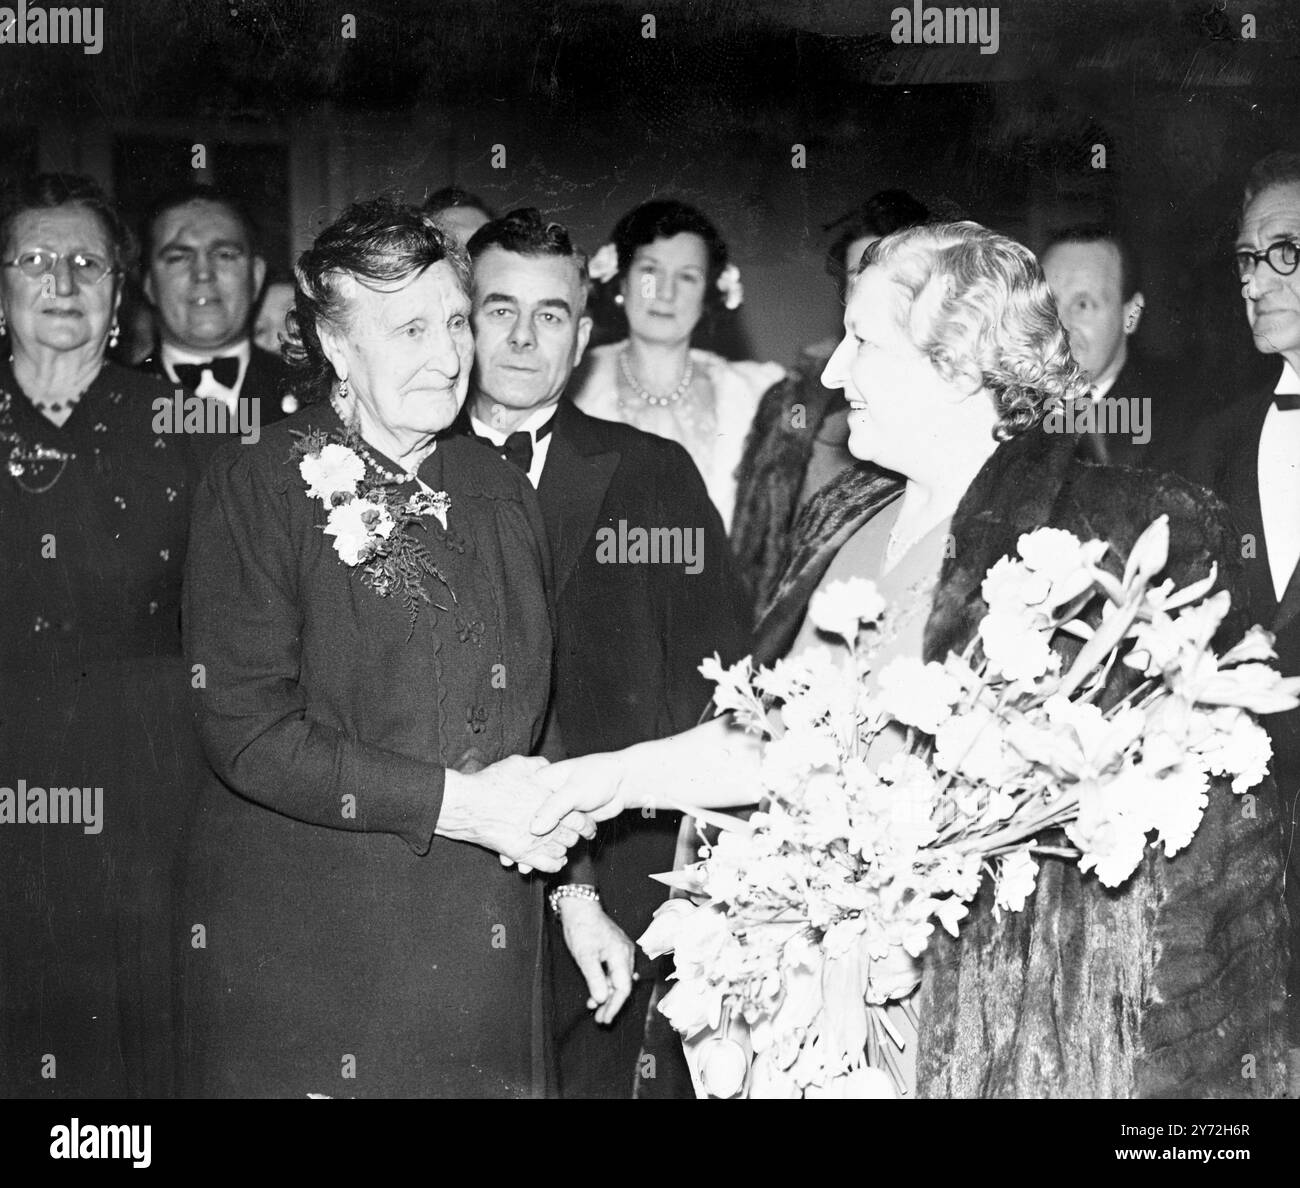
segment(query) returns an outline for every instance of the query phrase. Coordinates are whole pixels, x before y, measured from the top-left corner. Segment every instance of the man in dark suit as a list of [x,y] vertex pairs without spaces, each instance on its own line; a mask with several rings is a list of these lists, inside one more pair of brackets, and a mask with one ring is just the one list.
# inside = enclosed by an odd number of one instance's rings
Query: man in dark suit
[[[1258,352],[1282,357],[1273,382],[1234,401],[1199,428],[1189,449],[1169,463],[1217,492],[1230,507],[1242,536],[1242,554],[1249,583],[1253,618],[1275,634],[1276,666],[1286,675],[1300,674],[1300,433],[1300,153],[1276,153],[1255,164],[1246,186],[1236,246],[1236,262],[1247,318]],[[1264,718],[1274,746],[1273,772],[1284,804],[1284,851],[1288,856],[1287,900],[1292,924],[1292,953],[1300,956],[1300,841],[1296,829],[1296,805],[1300,795],[1300,714],[1299,710]],[[1293,957],[1289,980],[1289,1069],[1293,1096],[1300,1093],[1300,961]]]
[[197,396],[219,400],[240,423],[268,424],[297,409],[296,400],[286,391],[290,371],[278,356],[254,346],[251,336],[253,307],[266,275],[266,262],[259,253],[255,224],[235,199],[207,185],[195,185],[166,195],[152,208],[143,226],[144,293],[155,309],[161,348],[138,366]]
[[1129,342],[1139,326],[1146,299],[1141,291],[1138,259],[1128,243],[1114,230],[1098,224],[1069,228],[1054,234],[1041,254],[1042,267],[1069,336],[1071,353],[1092,382],[1088,400],[1045,421],[1046,428],[1075,433],[1080,437],[1079,456],[1105,465],[1148,466],[1157,445],[1171,449],[1175,443],[1166,441],[1181,434],[1187,422],[1186,410],[1176,406],[1178,386],[1162,365],[1136,355]]
[[[468,244],[474,267],[475,376],[462,424],[523,470],[537,488],[554,560],[558,627],[554,712],[569,756],[610,751],[694,726],[712,691],[697,669],[702,659],[716,651],[730,664],[748,651],[750,614],[722,525],[690,456],[677,444],[619,424],[589,418],[562,395],[590,335],[591,321],[585,314],[586,266],[563,227],[526,208],[481,227]],[[680,815],[661,813],[608,827],[553,892],[552,907],[573,961],[558,952],[553,973],[561,1093],[571,1097],[632,1096],[654,967],[633,945],[668,891],[649,876],[672,869]]]

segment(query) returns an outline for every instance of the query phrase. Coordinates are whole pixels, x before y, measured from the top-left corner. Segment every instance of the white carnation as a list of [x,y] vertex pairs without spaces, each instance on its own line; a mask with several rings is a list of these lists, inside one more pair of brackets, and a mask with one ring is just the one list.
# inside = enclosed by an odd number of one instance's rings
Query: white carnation
[[356,565],[368,559],[372,553],[374,538],[387,538],[394,528],[392,516],[384,506],[370,501],[354,499],[331,509],[324,532],[336,538],[335,547],[345,564]]
[[900,657],[893,660],[878,673],[879,699],[880,707],[904,725],[912,726],[928,734],[934,734],[951,715],[951,707],[962,695],[961,685],[940,664],[933,662],[925,663],[914,657]]
[[815,592],[809,604],[808,616],[819,630],[841,637],[851,646],[855,643],[862,621],[873,622],[884,612],[885,602],[874,583],[866,579],[853,578],[845,581],[833,582]]
[[342,445],[330,443],[324,446],[318,454],[303,456],[300,465],[300,473],[308,485],[308,497],[321,499],[328,507],[332,502],[332,496],[341,492],[353,497],[365,474],[364,462],[351,450]]

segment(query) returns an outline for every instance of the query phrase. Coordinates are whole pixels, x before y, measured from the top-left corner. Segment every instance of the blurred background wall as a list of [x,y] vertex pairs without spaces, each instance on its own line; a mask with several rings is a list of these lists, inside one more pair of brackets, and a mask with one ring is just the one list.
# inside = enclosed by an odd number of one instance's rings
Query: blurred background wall
[[[105,50],[0,45],[0,177],[39,167],[88,171],[137,215],[157,189],[195,175],[239,191],[260,219],[272,265],[283,269],[347,200],[386,189],[414,199],[454,181],[503,209],[530,203],[569,223],[578,243],[594,251],[624,210],[656,193],[693,200],[718,221],[742,270],[747,303],[714,343],[728,353],[791,362],[802,346],[835,331],[840,311],[823,266],[824,226],[875,190],[898,185],[1037,246],[1057,226],[1097,218],[1118,222],[1136,241],[1147,280],[1142,345],[1205,379],[1204,401],[1224,400],[1259,373],[1229,261],[1242,180],[1251,160],[1276,147],[1300,147],[1300,7],[1286,0],[1017,0],[999,5],[999,52],[983,55],[975,45],[894,45],[890,3],[886,0],[464,0],[460,4],[409,0],[127,0],[105,7]],[[206,166],[194,170],[194,146],[202,144]]]

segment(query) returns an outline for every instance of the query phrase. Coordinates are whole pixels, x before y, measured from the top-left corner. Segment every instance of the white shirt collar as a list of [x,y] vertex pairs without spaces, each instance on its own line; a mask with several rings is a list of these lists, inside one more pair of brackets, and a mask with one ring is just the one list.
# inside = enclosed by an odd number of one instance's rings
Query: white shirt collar
[[1274,394],[1300,394],[1300,376],[1290,362],[1284,362],[1283,371],[1274,390]]
[[497,445],[503,445],[510,433],[522,431],[530,433],[533,437],[536,446],[536,432],[552,419],[558,407],[558,401],[535,410],[512,430],[504,431],[488,425],[471,412],[470,422],[474,432],[484,436]]

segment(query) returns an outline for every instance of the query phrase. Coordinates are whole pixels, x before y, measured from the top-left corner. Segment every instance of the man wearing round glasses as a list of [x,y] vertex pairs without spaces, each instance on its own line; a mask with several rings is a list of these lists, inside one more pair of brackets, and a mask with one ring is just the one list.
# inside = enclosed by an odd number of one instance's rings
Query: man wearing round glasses
[[[1286,674],[1300,673],[1300,458],[1300,152],[1276,152],[1256,163],[1247,179],[1235,250],[1235,263],[1247,320],[1258,352],[1281,357],[1280,373],[1266,389],[1241,396],[1199,430],[1187,470],[1190,476],[1215,489],[1231,508],[1242,535],[1242,556],[1250,588],[1252,617],[1274,633],[1278,667]],[[1300,898],[1300,831],[1296,809],[1300,796],[1300,710],[1265,718],[1274,748],[1273,773],[1285,808],[1283,847],[1288,856],[1287,894],[1293,957],[1288,981],[1291,1096],[1300,1091]]]

